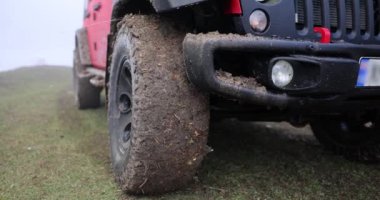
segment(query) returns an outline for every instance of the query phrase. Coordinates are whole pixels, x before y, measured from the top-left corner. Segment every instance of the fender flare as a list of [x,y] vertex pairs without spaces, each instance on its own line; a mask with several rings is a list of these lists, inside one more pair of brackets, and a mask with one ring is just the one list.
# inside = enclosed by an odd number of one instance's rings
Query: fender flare
[[[183,7],[188,6],[199,3],[204,2],[209,0],[149,0],[156,12],[159,13],[165,12]],[[120,1],[124,1],[129,2],[134,0],[113,0],[113,3],[114,5],[120,2]],[[142,0],[138,0],[140,1]]]
[[151,2],[156,12],[160,13],[183,7],[188,6],[206,1],[208,0],[152,0]]

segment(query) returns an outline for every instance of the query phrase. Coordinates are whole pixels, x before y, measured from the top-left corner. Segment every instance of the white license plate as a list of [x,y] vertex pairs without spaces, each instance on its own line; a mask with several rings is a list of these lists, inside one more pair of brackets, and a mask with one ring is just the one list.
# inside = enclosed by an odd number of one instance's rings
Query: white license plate
[[361,58],[360,61],[360,70],[357,83],[357,87],[376,87],[380,86],[380,58]]

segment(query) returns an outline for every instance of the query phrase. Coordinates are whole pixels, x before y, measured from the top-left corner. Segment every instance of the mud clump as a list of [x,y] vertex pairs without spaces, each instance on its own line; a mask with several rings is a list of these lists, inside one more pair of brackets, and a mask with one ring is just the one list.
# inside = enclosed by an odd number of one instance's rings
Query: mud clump
[[220,80],[231,85],[233,85],[237,87],[245,88],[249,89],[253,89],[259,92],[265,93],[267,91],[266,87],[257,82],[257,80],[256,79],[252,77],[234,76],[230,73],[222,70],[217,70],[216,73],[216,77]]

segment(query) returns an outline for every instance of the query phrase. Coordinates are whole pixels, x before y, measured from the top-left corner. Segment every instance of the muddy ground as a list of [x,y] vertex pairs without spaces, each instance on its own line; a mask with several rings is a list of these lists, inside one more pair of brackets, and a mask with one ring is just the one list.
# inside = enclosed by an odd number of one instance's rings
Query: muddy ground
[[105,107],[95,110],[79,111],[75,108],[71,86],[71,76],[69,68],[38,67],[0,73],[0,200],[17,199],[380,199],[380,165],[366,165],[348,161],[341,157],[325,152],[314,138],[309,128],[296,129],[285,123],[250,123],[228,120],[213,125],[209,142],[214,151],[207,156],[193,184],[184,189],[167,195],[151,197],[136,197],[123,194],[114,183],[110,169]]

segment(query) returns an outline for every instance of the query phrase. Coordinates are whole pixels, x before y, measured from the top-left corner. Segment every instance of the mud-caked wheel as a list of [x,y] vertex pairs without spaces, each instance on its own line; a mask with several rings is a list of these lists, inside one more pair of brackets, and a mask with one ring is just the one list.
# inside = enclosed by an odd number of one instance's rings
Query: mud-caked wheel
[[78,108],[81,109],[86,109],[97,108],[101,105],[100,96],[102,89],[101,87],[97,87],[91,84],[90,80],[95,76],[85,72],[85,66],[82,65],[80,61],[80,57],[78,49],[75,49],[74,53],[73,80],[74,92],[75,98],[75,102]]
[[208,97],[191,86],[187,79],[184,66],[182,52],[182,42],[186,31],[177,29],[175,24],[170,19],[154,16],[129,15],[121,22],[113,51],[108,92],[109,103],[108,112],[111,153],[114,173],[123,190],[135,194],[148,194],[165,192],[177,189],[183,186],[193,179],[197,169],[208,152],[207,139],[209,124],[209,116]]
[[364,162],[380,162],[380,121],[378,116],[375,116],[363,118],[357,118],[345,116],[328,116],[326,117],[322,117],[314,120],[311,124],[314,134],[320,143],[326,147],[326,149],[331,151],[337,154],[342,155],[349,159]]

